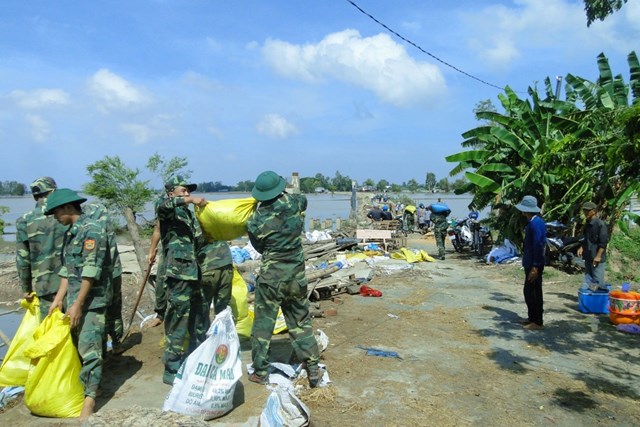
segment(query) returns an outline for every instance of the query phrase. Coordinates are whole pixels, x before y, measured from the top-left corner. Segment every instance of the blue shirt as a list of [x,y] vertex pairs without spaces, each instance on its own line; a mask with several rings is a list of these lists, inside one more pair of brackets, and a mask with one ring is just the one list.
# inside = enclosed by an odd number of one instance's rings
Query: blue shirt
[[539,215],[535,215],[528,223],[525,229],[525,238],[524,242],[522,263],[525,270],[531,269],[532,267],[543,268],[545,263],[546,229],[545,222]]

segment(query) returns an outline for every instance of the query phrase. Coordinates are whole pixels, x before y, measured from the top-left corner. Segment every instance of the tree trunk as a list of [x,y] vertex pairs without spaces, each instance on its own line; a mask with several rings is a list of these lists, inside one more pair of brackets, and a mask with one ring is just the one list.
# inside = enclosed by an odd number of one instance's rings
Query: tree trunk
[[133,244],[136,255],[136,257],[140,267],[141,274],[145,273],[148,267],[148,263],[146,257],[146,252],[141,242],[138,226],[135,220],[135,216],[133,212],[129,207],[125,207],[123,212],[126,220],[127,228],[130,234]]

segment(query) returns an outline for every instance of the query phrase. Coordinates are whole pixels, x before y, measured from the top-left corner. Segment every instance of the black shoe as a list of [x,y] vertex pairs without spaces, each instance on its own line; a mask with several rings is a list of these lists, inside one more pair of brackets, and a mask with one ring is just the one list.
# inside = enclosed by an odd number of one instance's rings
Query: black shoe
[[307,370],[308,374],[309,386],[311,388],[316,388],[321,382],[324,371],[323,370],[316,367],[315,369]]

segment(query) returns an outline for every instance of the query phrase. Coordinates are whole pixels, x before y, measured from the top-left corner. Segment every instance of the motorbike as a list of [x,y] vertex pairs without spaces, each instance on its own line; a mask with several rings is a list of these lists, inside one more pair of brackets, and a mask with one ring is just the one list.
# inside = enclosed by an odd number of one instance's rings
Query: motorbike
[[566,236],[567,226],[558,221],[545,222],[547,236],[546,240],[545,255],[545,265],[560,265],[566,267],[574,266],[584,268],[584,260],[576,254],[578,250],[582,245],[583,241],[583,236]]
[[470,218],[469,223],[469,227],[472,234],[472,248],[475,254],[481,257],[491,249],[493,245],[493,239],[489,227],[484,226],[478,223],[477,218]]
[[469,224],[470,218],[459,218],[457,219],[451,219],[449,223],[449,227],[447,231],[448,236],[456,252],[461,252],[466,247],[472,247],[473,237]]

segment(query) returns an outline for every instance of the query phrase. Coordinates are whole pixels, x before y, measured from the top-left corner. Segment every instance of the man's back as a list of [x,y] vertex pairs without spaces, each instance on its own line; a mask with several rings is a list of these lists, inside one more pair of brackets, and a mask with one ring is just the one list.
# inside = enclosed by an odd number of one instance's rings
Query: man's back
[[37,204],[35,208],[18,219],[16,223],[16,264],[23,292],[34,290],[39,296],[57,293],[60,281],[58,274],[61,267],[61,255],[65,232],[67,228],[61,224],[53,216],[45,216],[43,210],[44,201],[42,198]]

